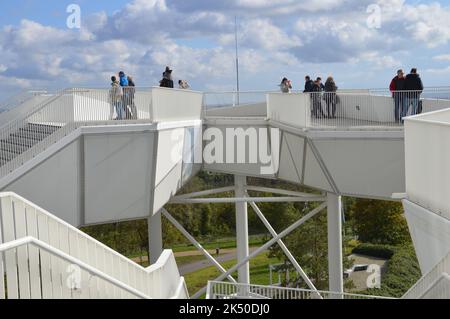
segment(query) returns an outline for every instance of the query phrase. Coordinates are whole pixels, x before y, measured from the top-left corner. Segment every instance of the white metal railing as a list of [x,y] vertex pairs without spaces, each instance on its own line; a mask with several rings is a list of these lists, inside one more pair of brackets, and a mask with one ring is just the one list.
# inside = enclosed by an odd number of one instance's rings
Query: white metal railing
[[279,91],[245,91],[241,92],[229,91],[223,92],[205,92],[203,99],[203,105],[206,110],[219,107],[236,106],[241,105],[239,106],[251,104],[266,103],[266,98],[267,94],[271,93],[275,93]]
[[446,273],[442,273],[440,277],[425,291],[422,294],[419,298],[420,299],[449,299],[450,297],[450,276]]
[[145,122],[176,121],[184,120],[201,119],[202,105],[202,94],[198,92],[182,90],[157,88],[123,88],[122,93],[116,95],[111,89],[95,89],[74,88],[62,90],[57,92],[25,114],[0,128],[0,179],[40,153],[80,126],[93,125],[115,125]]
[[[333,92],[304,93],[295,91],[289,94],[274,92],[253,91],[247,92],[206,92],[203,105],[208,110],[216,107],[213,115],[217,116],[221,112],[216,108],[235,106],[264,104],[267,108],[267,118],[288,124],[304,128],[325,129],[380,128],[402,129],[403,118],[407,116],[450,108],[450,88],[446,87],[439,88],[427,88],[422,91],[406,91],[392,92],[380,89],[354,90],[340,90]],[[237,102],[239,96],[239,105]]]
[[[115,287],[124,291],[120,294],[125,298],[136,298],[149,299],[148,296],[114,278],[81,261],[43,242],[32,237],[26,237],[0,245],[0,253],[9,255],[10,254],[22,257],[30,258],[30,254],[39,251],[48,253],[50,258],[56,263],[67,262],[69,266],[66,271],[71,273],[65,283],[70,292],[69,298],[76,299],[80,297],[81,290],[86,283],[81,282],[82,272],[86,272],[86,275],[90,277],[87,284],[87,298],[91,299],[96,298],[103,299],[112,298],[111,290]],[[44,273],[39,265],[34,265],[36,271],[39,266],[39,271],[33,272],[33,277],[25,278],[21,276],[21,280],[26,282],[19,283],[19,286],[31,285],[29,289],[19,289],[19,296],[13,293],[11,297],[16,297],[22,299],[33,299],[42,298],[41,288],[49,284],[46,280]],[[96,277],[104,286],[103,290],[94,289],[92,277]],[[6,286],[11,285],[16,285],[7,281]],[[5,297],[9,297],[9,290]],[[12,270],[6,270],[7,274]],[[18,270],[23,272],[23,269]],[[30,277],[32,272],[29,272]]]
[[[443,273],[450,273],[450,253],[444,257],[433,269],[426,274],[413,285],[401,298],[408,299],[416,299],[420,298],[433,287],[438,279],[441,278]],[[449,297],[450,295],[446,296]]]
[[36,96],[44,95],[48,95],[52,93],[46,90],[24,90],[10,97],[5,100],[0,102],[0,111],[3,112],[7,112],[11,110],[25,102],[30,99]]
[[207,289],[207,299],[395,299],[393,298],[384,297],[346,293],[341,293],[322,291],[315,291],[306,289],[294,288],[288,288],[276,286],[250,285],[246,284],[223,282],[209,281]]
[[[1,193],[0,198],[0,239],[5,244],[27,237],[32,237],[58,250],[137,291],[151,298],[188,298],[186,290],[180,289],[183,279],[179,274],[173,253],[169,250],[164,251],[157,262],[146,269],[87,235],[79,230],[28,201],[13,193]],[[71,298],[73,292],[67,284],[67,280],[73,275],[70,271],[71,263],[51,255],[47,251],[34,247],[18,247],[13,251],[7,251],[0,255],[0,299],[7,297],[11,299],[32,296],[45,299],[56,298]],[[80,276],[81,287],[77,290],[78,297],[83,299],[102,294],[106,291],[111,298],[128,298],[130,294],[116,285],[112,286],[98,276],[90,277],[89,272],[83,271]]]

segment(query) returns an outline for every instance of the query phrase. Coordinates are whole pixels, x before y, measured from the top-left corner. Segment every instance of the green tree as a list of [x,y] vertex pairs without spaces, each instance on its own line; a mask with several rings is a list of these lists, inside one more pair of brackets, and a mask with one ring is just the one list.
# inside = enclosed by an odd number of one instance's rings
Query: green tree
[[398,245],[410,241],[410,237],[406,220],[403,213],[403,209],[401,203],[368,199],[359,199],[354,202],[352,209],[352,222],[354,231],[360,241],[381,244]]

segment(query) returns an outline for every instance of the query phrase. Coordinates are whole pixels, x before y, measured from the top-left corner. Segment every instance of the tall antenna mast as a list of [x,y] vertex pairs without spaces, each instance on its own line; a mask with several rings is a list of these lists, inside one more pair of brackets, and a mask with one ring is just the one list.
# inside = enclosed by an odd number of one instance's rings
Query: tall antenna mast
[[239,58],[238,53],[239,55],[238,46],[238,33],[237,16],[235,16],[235,47],[236,53],[235,51],[236,57],[236,82],[237,100],[237,105],[241,104],[240,103],[240,98],[239,94],[240,90],[239,75]]

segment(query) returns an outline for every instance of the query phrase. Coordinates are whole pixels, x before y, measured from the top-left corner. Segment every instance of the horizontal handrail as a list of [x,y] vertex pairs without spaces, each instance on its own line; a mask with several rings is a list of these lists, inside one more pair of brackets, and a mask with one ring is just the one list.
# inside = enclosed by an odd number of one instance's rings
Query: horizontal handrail
[[403,296],[402,298],[409,299],[414,298],[419,298],[423,293],[425,291],[431,287],[435,281],[439,279],[443,273],[448,273],[450,270],[450,252],[437,264],[427,273],[420,278]]
[[[207,299],[213,299],[217,295],[226,298],[239,297],[239,295],[233,296],[230,291],[225,288],[224,289],[222,294],[216,293],[214,289],[218,287],[228,287],[236,288],[235,291],[240,291],[244,292],[242,298],[244,298],[250,294],[254,298],[262,297],[271,299],[270,295],[274,296],[274,292],[282,293],[277,296],[289,296],[290,293],[299,293],[303,296],[309,297],[312,299],[322,299],[317,296],[317,292],[323,297],[339,298],[358,299],[384,299],[388,300],[397,298],[377,296],[338,292],[322,291],[318,290],[318,291],[300,288],[294,288],[274,286],[269,286],[249,284],[235,283],[213,281],[209,281],[207,291]],[[259,295],[265,292],[271,292],[267,296],[263,294]]]
[[[35,210],[37,215],[44,217],[48,224],[50,221],[67,229],[69,233],[84,241],[92,243],[96,251],[103,251],[105,256],[110,255],[112,260],[117,260],[117,262],[127,265],[126,269],[128,269],[136,274],[140,274],[152,283],[157,284],[160,280],[158,279],[168,275],[171,281],[179,277],[179,273],[176,267],[176,263],[172,250],[164,250],[156,263],[151,265],[148,267],[144,267],[138,264],[97,240],[91,237],[77,228],[73,226],[24,198],[12,192],[5,192],[0,194],[0,202],[10,198],[14,202],[19,202],[23,203],[23,206],[31,208],[31,210],[26,209],[25,213]],[[161,297],[161,292],[155,292],[157,297]],[[172,268],[172,272],[167,272],[166,267]],[[156,274],[156,277],[147,277],[152,274]],[[179,282],[175,283],[172,282],[173,285],[179,285]],[[11,209],[11,204],[5,206]],[[167,295],[163,293],[162,297],[167,297]],[[4,213],[4,211],[0,211],[0,215]],[[12,214],[16,214],[14,210]]]
[[110,276],[87,264],[45,243],[33,237],[26,237],[9,242],[0,245],[0,252],[5,252],[26,245],[30,244],[35,246],[51,254],[59,257],[70,263],[74,264],[85,270],[90,273],[128,292],[137,297],[144,299],[151,299],[150,297],[135,289]]
[[446,273],[442,273],[433,283],[433,284],[419,295],[418,299],[422,299],[430,292],[441,283],[441,282],[446,281],[450,284],[450,275]]

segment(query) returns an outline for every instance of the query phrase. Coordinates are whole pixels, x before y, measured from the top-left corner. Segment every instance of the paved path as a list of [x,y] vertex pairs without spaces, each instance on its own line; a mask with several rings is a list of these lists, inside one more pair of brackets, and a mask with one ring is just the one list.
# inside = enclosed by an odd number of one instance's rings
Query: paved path
[[[180,274],[183,276],[183,275],[203,269],[212,266],[212,264],[209,260],[205,259],[207,260],[203,260],[196,262],[192,263],[183,265],[179,267]],[[217,257],[216,257],[212,254],[219,263],[221,263],[236,259],[236,249],[230,249],[226,251],[231,251]],[[250,253],[254,252],[259,247],[251,247],[249,250]],[[220,250],[223,251],[225,250]]]

